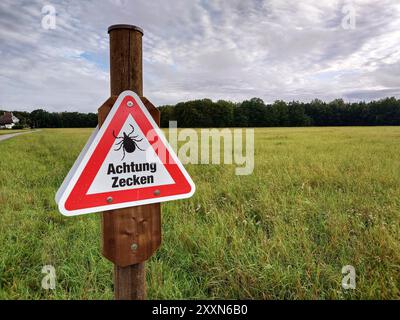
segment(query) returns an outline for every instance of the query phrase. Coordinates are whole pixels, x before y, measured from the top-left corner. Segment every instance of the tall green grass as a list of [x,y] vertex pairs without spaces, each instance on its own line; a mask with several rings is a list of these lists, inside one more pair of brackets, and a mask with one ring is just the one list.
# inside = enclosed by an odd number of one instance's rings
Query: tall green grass
[[[251,176],[235,176],[235,165],[186,165],[198,188],[192,199],[163,203],[163,244],[147,265],[148,299],[211,298],[280,299],[400,299],[400,127],[372,127],[367,128],[286,128],[256,129],[255,170]],[[54,198],[55,193],[90,134],[90,129],[57,129],[19,136],[0,143],[0,299],[113,299],[112,264],[100,255],[100,214],[67,218],[58,213]],[[57,289],[49,292],[41,288],[41,268],[49,263],[57,269]],[[353,265],[357,273],[355,290],[344,290],[341,286],[343,265]]]

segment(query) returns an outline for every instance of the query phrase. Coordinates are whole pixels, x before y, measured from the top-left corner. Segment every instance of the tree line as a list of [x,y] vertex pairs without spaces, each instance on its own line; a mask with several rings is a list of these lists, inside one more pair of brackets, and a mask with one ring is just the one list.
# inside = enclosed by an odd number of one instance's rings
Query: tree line
[[161,127],[168,127],[169,121],[177,121],[178,127],[285,127],[308,126],[367,126],[400,125],[400,100],[393,97],[376,101],[347,103],[340,99],[336,99],[330,102],[326,102],[316,99],[310,102],[300,102],[296,101],[288,102],[278,100],[271,104],[265,104],[261,98],[254,98],[238,103],[221,100],[214,102],[209,99],[196,100],[179,103],[175,105],[166,105],[159,108],[161,112]]
[[[38,128],[76,128],[95,127],[97,124],[97,114],[93,113],[65,112],[49,112],[42,109],[38,109],[30,112],[13,111],[14,116],[16,116],[20,121],[18,126],[15,126],[15,128],[25,127]],[[3,115],[3,111],[0,111],[0,116]]]
[[[213,101],[209,99],[194,100],[185,102],[181,102],[175,105],[166,105],[159,107],[161,114],[161,127],[168,127],[170,121],[177,121],[178,127],[278,127],[315,126],[369,126],[400,125],[400,100],[393,97],[376,101],[347,103],[340,99],[336,99],[330,102],[326,102],[316,99],[310,102],[301,102],[297,101],[287,102],[279,100],[271,104],[265,104],[261,98],[254,98],[237,103],[223,100]],[[19,119],[22,126],[34,128],[70,128],[93,127],[97,126],[97,114],[93,113],[65,112],[48,112],[42,109],[38,109],[31,112],[25,112],[13,111],[14,115]]]

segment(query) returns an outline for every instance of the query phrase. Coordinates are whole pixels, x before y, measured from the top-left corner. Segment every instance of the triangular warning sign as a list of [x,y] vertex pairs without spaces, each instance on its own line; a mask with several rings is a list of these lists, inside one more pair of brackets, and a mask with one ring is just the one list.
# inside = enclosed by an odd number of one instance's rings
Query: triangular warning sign
[[69,216],[116,209],[191,197],[195,190],[195,185],[169,144],[161,131],[138,96],[133,91],[124,91],[117,99],[100,130],[96,128],[56,195],[60,213]]

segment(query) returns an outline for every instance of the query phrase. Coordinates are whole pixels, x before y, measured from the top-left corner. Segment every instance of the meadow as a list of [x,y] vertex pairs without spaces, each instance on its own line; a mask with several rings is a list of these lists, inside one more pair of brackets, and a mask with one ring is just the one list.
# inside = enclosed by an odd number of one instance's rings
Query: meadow
[[[148,299],[238,299],[400,299],[400,127],[328,127],[323,128],[263,128],[255,130],[255,169],[251,176],[235,176],[235,165],[186,165],[187,169],[195,182],[197,190],[193,198],[162,204],[163,244],[147,264]],[[100,213],[68,218],[60,214],[54,201],[54,195],[90,134],[90,129],[48,129],[19,136],[0,143],[0,299],[113,299],[112,264],[100,255]],[[47,291],[41,288],[43,265],[54,265],[57,275],[56,289]],[[341,287],[341,268],[350,264],[356,269],[356,290],[346,290]]]

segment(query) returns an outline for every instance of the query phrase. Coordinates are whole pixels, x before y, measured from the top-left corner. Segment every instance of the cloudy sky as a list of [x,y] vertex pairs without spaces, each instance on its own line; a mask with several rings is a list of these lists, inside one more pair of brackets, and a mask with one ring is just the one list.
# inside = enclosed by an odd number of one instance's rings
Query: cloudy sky
[[[0,0],[0,109],[32,110],[41,107],[51,111],[78,110],[93,113],[109,95],[109,53],[107,27],[113,24],[126,23],[141,26],[144,30],[144,94],[157,105],[172,104],[190,99],[205,97],[238,101],[257,96],[269,102],[279,99],[308,101],[314,98],[326,100],[342,98],[347,101],[376,99],[387,96],[400,97],[400,0],[394,0],[186,0],[88,0],[78,1]],[[42,28],[42,7],[49,4],[56,10],[56,29]]]

